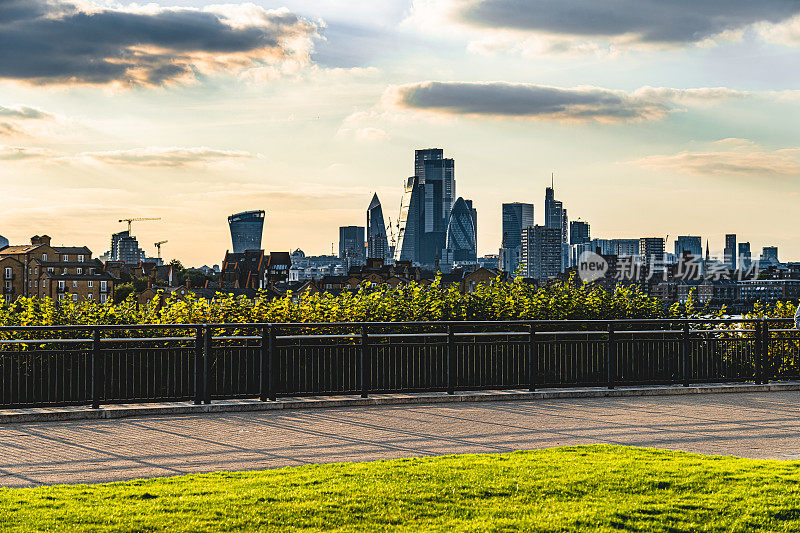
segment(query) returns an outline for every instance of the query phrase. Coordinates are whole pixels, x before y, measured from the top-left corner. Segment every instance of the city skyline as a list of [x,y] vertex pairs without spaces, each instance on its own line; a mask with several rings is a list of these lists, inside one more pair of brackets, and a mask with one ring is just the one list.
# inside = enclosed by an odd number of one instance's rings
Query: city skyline
[[[502,239],[502,203],[534,202],[538,218],[545,213],[540,193],[555,172],[556,191],[571,215],[590,222],[593,236],[616,238],[665,236],[698,235],[711,239],[712,255],[722,255],[726,233],[750,241],[754,257],[766,246],[778,246],[782,260],[800,259],[800,230],[794,222],[800,173],[799,92],[800,5],[769,1],[752,10],[744,2],[712,3],[687,15],[672,5],[653,17],[654,2],[636,5],[640,18],[617,20],[578,0],[517,12],[526,2],[495,1],[339,2],[332,0],[223,5],[187,0],[162,1],[142,6],[90,1],[71,11],[70,2],[30,0],[9,11],[0,8],[0,39],[15,46],[0,62],[0,173],[4,194],[13,199],[0,213],[0,234],[13,243],[27,242],[32,234],[48,233],[61,243],[82,242],[100,254],[107,250],[109,236],[125,229],[115,221],[125,217],[159,217],[163,220],[133,230],[146,255],[156,255],[153,243],[168,240],[162,254],[191,265],[214,264],[231,244],[226,217],[250,209],[266,210],[263,248],[328,253],[342,225],[364,225],[364,207],[377,192],[387,221],[396,222],[411,150],[439,146],[458,162],[458,188],[480,214],[478,256],[497,252]],[[151,29],[175,23],[189,33],[159,41]],[[563,8],[585,10],[587,18],[564,23]],[[677,30],[683,15],[690,17],[692,33]],[[60,43],[43,53],[34,43]],[[224,54],[218,49],[223,36],[229,39]]]

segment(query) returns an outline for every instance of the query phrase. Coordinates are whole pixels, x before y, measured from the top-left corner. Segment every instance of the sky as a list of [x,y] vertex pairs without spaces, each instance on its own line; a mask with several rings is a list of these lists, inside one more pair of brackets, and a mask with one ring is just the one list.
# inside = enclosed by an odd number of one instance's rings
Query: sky
[[133,231],[148,254],[155,254],[153,242],[167,240],[162,254],[192,266],[219,263],[231,245],[226,216],[246,209],[266,210],[263,246],[267,251],[303,249],[307,254],[330,253],[341,225],[364,225],[366,208],[377,191],[386,217],[396,224],[403,181],[413,173],[413,150],[438,146],[455,160],[457,195],[472,200],[478,211],[478,254],[497,253],[501,238],[501,203],[519,201],[534,203],[536,223],[543,223],[543,193],[554,172],[557,198],[563,201],[571,218],[589,221],[593,238],[666,237],[670,246],[677,235],[702,235],[715,255],[722,252],[725,233],[735,233],[758,254],[762,246],[778,245],[781,260],[800,260],[800,225],[797,220],[800,182],[800,3],[795,0],[413,0],[298,0],[226,4],[178,0],[134,4],[93,0],[0,0],[0,233],[14,244],[46,232],[56,245],[88,245],[97,256],[109,249],[110,234],[126,228],[120,218],[160,216],[161,220],[134,223]]

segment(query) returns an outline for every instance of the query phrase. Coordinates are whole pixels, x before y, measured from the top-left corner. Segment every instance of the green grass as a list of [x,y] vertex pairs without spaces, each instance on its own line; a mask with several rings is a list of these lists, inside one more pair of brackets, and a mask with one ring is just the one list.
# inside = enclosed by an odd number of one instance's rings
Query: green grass
[[96,485],[58,486],[27,489],[0,489],[0,531],[62,530],[167,531],[337,530],[496,531],[538,530],[553,531],[582,529],[660,531],[749,531],[760,528],[781,531],[800,530],[800,463],[714,457],[648,449],[598,445],[492,455],[467,455],[361,463],[318,465],[259,472],[219,473]]

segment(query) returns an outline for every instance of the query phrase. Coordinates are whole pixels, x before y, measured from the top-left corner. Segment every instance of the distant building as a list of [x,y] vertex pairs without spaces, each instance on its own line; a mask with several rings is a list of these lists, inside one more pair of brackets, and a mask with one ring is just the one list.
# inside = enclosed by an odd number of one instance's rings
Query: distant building
[[138,241],[135,236],[130,235],[129,231],[125,230],[111,235],[111,240],[110,261],[119,261],[125,264],[132,265],[136,265],[145,260],[146,256],[145,252],[139,247]]
[[641,238],[639,241],[639,254],[643,262],[649,264],[658,264],[664,262],[664,253],[665,249],[664,244],[664,239],[656,237],[654,238]]
[[411,261],[417,264],[432,267],[442,259],[441,255],[446,248],[446,237],[450,213],[454,204],[456,195],[454,160],[443,157],[443,149],[415,150],[414,176],[406,180],[400,211],[398,239],[394,254],[395,261]]
[[447,234],[446,248],[443,254],[445,261],[449,268],[455,265],[472,264],[477,264],[476,221],[476,211],[472,206],[472,202],[459,197],[452,209],[449,219]]
[[609,253],[611,254],[619,256],[636,256],[640,255],[641,251],[640,247],[641,243],[640,239],[611,239],[609,242],[613,251]]
[[752,264],[751,251],[750,242],[743,242],[738,244],[738,251],[737,255],[739,268],[744,271],[749,270]]
[[510,273],[516,272],[518,268],[521,254],[521,242],[523,229],[534,226],[534,204],[515,202],[514,203],[502,203],[502,239],[499,258],[501,270]]
[[727,234],[725,237],[725,246],[723,255],[724,259],[724,262],[730,269],[735,270],[737,269],[737,236],[734,234]]
[[676,258],[684,257],[684,254],[688,254],[698,260],[702,260],[702,242],[700,236],[678,236],[674,244],[674,254]]
[[590,233],[590,226],[588,222],[578,220],[569,222],[569,231],[570,245],[582,244],[587,243],[591,240]]
[[233,253],[237,254],[242,253],[247,250],[258,250],[262,249],[262,237],[265,211],[261,210],[253,210],[235,214],[228,217],[228,221],[231,234]]
[[388,259],[388,242],[385,223],[381,204],[376,193],[374,195],[367,211],[367,224],[366,228],[367,236],[367,258]]
[[364,265],[365,259],[365,228],[358,226],[344,226],[339,228],[339,259],[346,264],[346,269],[352,266]]
[[778,248],[774,246],[766,246],[768,247],[763,247],[761,256],[760,257],[760,263],[765,266],[778,264],[780,262],[778,258]]
[[9,245],[9,240],[4,237],[0,235],[0,250],[1,250]]
[[522,230],[522,244],[521,264],[523,277],[535,279],[541,281],[556,277],[561,273],[562,249],[562,237],[561,228],[550,228],[543,226],[536,225]]

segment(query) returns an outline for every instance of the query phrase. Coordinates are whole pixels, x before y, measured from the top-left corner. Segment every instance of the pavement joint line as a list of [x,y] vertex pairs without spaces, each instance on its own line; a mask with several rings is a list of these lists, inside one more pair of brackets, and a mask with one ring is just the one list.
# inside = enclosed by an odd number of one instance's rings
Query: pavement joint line
[[275,401],[262,402],[256,399],[234,400],[220,400],[210,404],[196,405],[192,402],[162,402],[101,405],[101,409],[92,409],[88,406],[23,408],[0,410],[0,424],[108,419],[149,416],[188,415],[210,413],[222,413],[352,407],[357,406],[412,405],[464,402],[509,401],[528,401],[560,399],[684,395],[691,394],[738,393],[786,391],[800,391],[800,380],[765,384],[740,383],[732,384],[700,384],[687,386],[624,386],[613,389],[597,387],[547,389],[535,390],[459,391],[452,395],[441,392],[419,393],[397,393],[375,394],[365,398],[356,395],[348,396],[283,397]]

